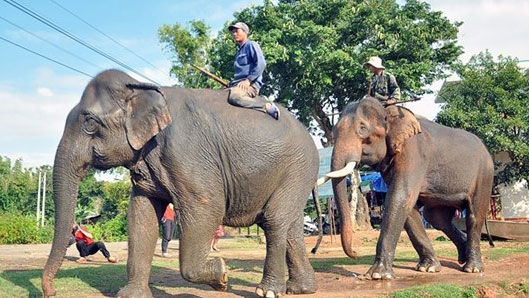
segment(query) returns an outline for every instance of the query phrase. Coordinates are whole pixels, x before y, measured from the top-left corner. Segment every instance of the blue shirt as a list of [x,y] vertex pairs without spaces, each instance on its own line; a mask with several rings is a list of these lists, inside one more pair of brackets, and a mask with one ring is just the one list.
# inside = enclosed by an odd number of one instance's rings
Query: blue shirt
[[248,78],[253,83],[260,89],[263,84],[262,79],[262,75],[266,66],[266,62],[260,46],[255,41],[248,40],[238,47],[238,50],[235,56],[234,67],[234,79],[230,82],[230,86],[235,85],[241,81]]

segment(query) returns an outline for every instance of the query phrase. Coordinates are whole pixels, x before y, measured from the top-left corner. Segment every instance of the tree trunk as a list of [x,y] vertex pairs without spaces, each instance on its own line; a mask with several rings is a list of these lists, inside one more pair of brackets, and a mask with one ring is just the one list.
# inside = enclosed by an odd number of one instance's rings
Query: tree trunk
[[333,125],[328,117],[319,101],[315,101],[313,106],[312,115],[314,119],[318,124],[321,129],[322,129],[324,133],[324,137],[326,138],[326,142],[322,142],[322,146],[325,147],[333,146],[334,144],[333,129]]
[[360,172],[356,169],[351,176],[351,181],[350,192],[351,198],[350,202],[351,216],[352,223],[354,224],[353,229],[357,231],[364,231],[372,229],[370,221],[370,217],[368,205],[365,196],[360,192],[360,181],[361,183]]

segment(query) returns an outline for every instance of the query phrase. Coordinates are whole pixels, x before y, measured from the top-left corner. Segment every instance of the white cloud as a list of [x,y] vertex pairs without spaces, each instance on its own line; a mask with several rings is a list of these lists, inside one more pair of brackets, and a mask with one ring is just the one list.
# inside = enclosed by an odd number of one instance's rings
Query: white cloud
[[53,92],[48,88],[42,87],[40,88],[38,88],[37,91],[38,94],[45,97],[49,97],[53,96]]
[[467,62],[471,56],[487,50],[495,56],[501,55],[506,56],[516,57],[520,59],[529,59],[529,48],[525,37],[529,35],[529,27],[526,22],[529,18],[529,2],[525,1],[511,0],[503,0],[499,1],[487,0],[474,0],[470,1],[450,0],[432,0],[428,1],[433,10],[440,11],[449,19],[453,22],[458,21],[463,21],[458,38],[460,44],[464,46],[465,53],[462,57],[463,62]]
[[54,158],[55,154],[55,150],[51,150],[44,153],[35,153],[16,151],[18,152],[0,152],[0,156],[7,156],[11,160],[11,164],[13,164],[15,160],[22,159],[22,164],[23,168],[36,168],[45,165],[53,165]]
[[[173,77],[170,77],[169,74],[172,64],[169,60],[160,60],[153,63],[156,68],[148,68],[146,67],[141,70],[141,73],[147,77],[157,82],[163,86],[171,86],[177,84],[178,81]],[[140,81],[145,81],[145,79],[140,77],[135,74],[130,74],[131,76]]]
[[[35,89],[27,88],[14,90],[14,88],[0,90],[0,102],[2,106],[0,110],[0,126],[2,130],[0,137],[0,155],[7,156],[13,160],[22,158],[25,167],[47,164],[52,164],[55,150],[63,131],[66,117],[68,113],[78,102],[87,80],[80,76],[59,76],[49,69],[37,69],[34,79],[25,83],[29,86],[52,86],[37,88],[35,92],[30,91]],[[52,89],[58,91],[52,93]]]

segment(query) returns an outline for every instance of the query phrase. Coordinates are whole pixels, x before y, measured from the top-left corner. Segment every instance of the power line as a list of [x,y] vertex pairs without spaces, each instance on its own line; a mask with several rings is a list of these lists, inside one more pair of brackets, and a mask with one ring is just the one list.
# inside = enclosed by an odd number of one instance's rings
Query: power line
[[3,0],[7,3],[18,9],[39,21],[73,40],[88,48],[97,53],[121,66],[130,71],[142,77],[155,84],[160,85],[160,84],[144,75],[138,72],[119,60],[113,57],[108,54],[84,41],[78,37],[70,33],[66,30],[57,25],[36,13],[15,1],[13,0]]
[[161,70],[150,62],[139,55],[130,49],[113,38],[94,26],[89,23],[85,20],[70,10],[58,3],[54,0],[48,0],[50,1],[76,18],[85,24],[115,43],[144,62],[146,63],[161,73],[161,74],[166,75],[164,71]]
[[41,37],[33,33],[14,23],[8,20],[1,16],[0,15],[0,19],[25,32],[40,40],[45,42],[62,51],[80,60],[84,61],[84,62],[93,66],[97,68],[98,66],[93,63],[74,53],[65,49],[60,46]]
[[53,59],[34,51],[21,45],[0,36],[0,40],[2,40],[27,51],[43,58],[60,65],[74,71],[92,78],[92,76],[84,72]]

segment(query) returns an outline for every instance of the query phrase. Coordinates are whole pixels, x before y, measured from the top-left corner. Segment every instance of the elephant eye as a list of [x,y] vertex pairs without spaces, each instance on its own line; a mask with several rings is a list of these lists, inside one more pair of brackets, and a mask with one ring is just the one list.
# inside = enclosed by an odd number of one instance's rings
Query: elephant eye
[[86,115],[84,120],[83,127],[83,131],[88,134],[93,134],[97,132],[99,126],[97,120],[91,115]]
[[358,134],[361,138],[365,138],[368,137],[368,133],[369,134],[367,126],[365,124],[361,123],[358,129]]

